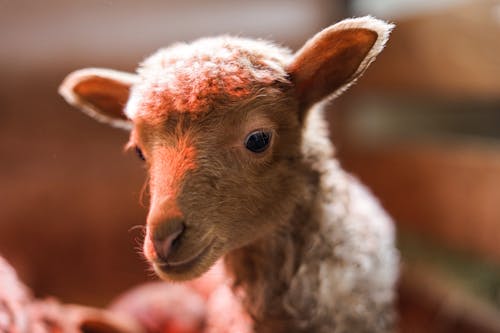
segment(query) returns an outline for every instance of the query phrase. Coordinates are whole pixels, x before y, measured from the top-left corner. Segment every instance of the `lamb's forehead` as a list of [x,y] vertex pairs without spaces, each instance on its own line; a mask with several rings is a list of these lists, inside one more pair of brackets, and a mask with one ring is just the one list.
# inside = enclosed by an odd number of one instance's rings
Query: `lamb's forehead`
[[211,105],[216,101],[244,98],[261,88],[270,86],[277,82],[288,82],[287,74],[284,68],[290,60],[291,54],[289,50],[275,45],[266,41],[223,36],[215,38],[204,38],[188,44],[184,43],[179,43],[158,51],[145,60],[137,70],[140,80],[132,89],[131,95],[125,111],[130,120],[137,117],[162,116],[170,111],[199,113],[209,110]]

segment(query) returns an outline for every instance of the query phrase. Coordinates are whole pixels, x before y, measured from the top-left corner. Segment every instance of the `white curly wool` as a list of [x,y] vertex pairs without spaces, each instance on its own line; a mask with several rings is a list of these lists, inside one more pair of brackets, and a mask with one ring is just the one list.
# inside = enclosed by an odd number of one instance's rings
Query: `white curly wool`
[[214,98],[221,95],[228,97],[244,97],[250,94],[254,84],[269,85],[277,80],[287,82],[287,74],[284,69],[285,65],[289,60],[291,54],[289,50],[275,45],[266,41],[226,36],[220,36],[216,38],[202,38],[190,43],[177,43],[169,47],[158,50],[141,64],[138,70],[140,81],[133,88],[125,113],[129,119],[134,119],[142,112],[147,112],[148,116],[156,109],[163,110],[174,109],[180,112],[205,112],[213,103]]
[[[320,174],[320,188],[313,202],[312,214],[305,223],[319,225],[318,230],[305,237],[308,245],[303,253],[288,252],[289,258],[283,262],[297,260],[300,264],[296,272],[289,277],[289,288],[283,298],[284,307],[296,320],[297,332],[343,333],[352,332],[380,333],[393,331],[395,322],[394,304],[395,296],[395,286],[398,276],[399,255],[394,245],[395,239],[395,230],[391,220],[371,193],[351,175],[342,170],[338,162],[333,156],[333,148],[330,142],[322,105],[316,105],[310,112],[303,136],[303,152],[305,161]],[[263,286],[253,292],[266,292]]]

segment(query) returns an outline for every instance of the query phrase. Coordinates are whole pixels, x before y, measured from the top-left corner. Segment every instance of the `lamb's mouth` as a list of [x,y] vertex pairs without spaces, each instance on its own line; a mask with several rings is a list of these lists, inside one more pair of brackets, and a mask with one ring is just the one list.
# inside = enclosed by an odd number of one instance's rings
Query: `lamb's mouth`
[[178,261],[155,261],[153,265],[154,265],[155,270],[158,270],[165,274],[169,275],[176,274],[183,274],[187,273],[191,271],[196,267],[208,256],[211,251],[212,246],[213,242],[209,243],[209,244],[202,248],[192,256],[184,260]]

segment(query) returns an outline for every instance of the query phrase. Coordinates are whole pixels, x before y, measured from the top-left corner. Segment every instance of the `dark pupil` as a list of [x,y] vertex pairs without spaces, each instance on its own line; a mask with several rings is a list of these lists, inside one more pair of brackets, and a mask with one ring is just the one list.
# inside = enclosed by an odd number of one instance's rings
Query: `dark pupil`
[[136,147],[135,146],[135,151],[137,155],[141,160],[145,161],[145,158],[140,148]]
[[267,132],[259,131],[257,131],[252,133],[246,138],[245,145],[247,149],[253,152],[258,153],[265,151],[266,149],[269,144],[271,136],[271,133]]

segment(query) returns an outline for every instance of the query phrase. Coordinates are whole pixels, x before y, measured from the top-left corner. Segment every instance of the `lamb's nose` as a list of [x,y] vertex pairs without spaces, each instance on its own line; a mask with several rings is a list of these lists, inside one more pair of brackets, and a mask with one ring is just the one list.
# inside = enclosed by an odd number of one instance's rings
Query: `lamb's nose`
[[178,243],[178,241],[185,228],[184,221],[181,219],[176,218],[163,222],[154,228],[152,235],[152,240],[155,251],[159,259],[166,261],[171,251],[175,248]]

